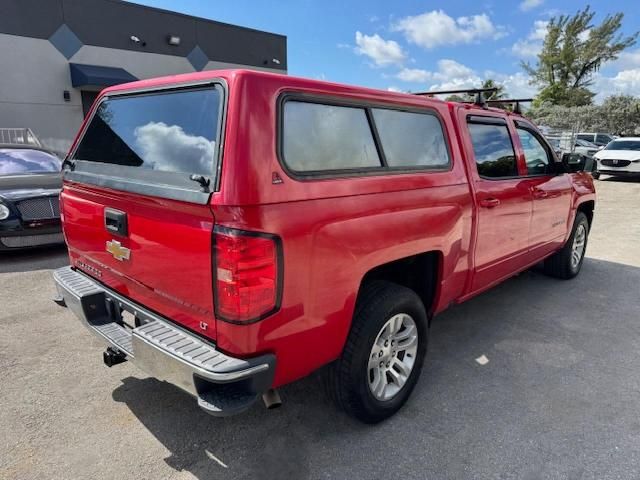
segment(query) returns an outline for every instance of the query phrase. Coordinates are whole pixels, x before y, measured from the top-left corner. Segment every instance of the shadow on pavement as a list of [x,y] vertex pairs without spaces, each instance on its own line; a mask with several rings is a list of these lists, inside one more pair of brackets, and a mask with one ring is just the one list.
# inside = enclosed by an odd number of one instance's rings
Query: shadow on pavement
[[314,478],[310,471],[310,461],[314,456],[312,444],[323,445],[325,437],[344,434],[364,428],[335,410],[324,398],[318,376],[312,376],[280,390],[286,405],[278,409],[267,411],[260,400],[248,411],[232,418],[218,418],[210,416],[199,409],[194,399],[175,387],[151,378],[142,379],[129,377],[122,380],[123,384],[112,392],[114,400],[124,402],[145,426],[172,454],[164,461],[177,471],[187,470],[200,479],[220,478],[275,479],[295,479]]
[[25,272],[30,271],[59,268],[69,264],[67,249],[65,245],[56,245],[25,250],[7,251],[0,251],[0,273]]
[[[220,478],[294,479],[311,478],[603,478],[624,477],[633,468],[640,428],[637,418],[637,393],[640,389],[638,298],[625,287],[640,285],[640,268],[587,258],[580,276],[571,281],[558,281],[530,270],[462,305],[456,306],[437,317],[432,324],[430,346],[422,377],[409,403],[395,417],[377,426],[363,426],[335,410],[323,394],[318,374],[281,389],[284,405],[278,410],[266,411],[261,404],[234,418],[213,418],[199,410],[194,400],[170,385],[151,379],[126,378],[113,393],[114,400],[125,403],[135,416],[172,454],[165,460],[173,469],[189,471],[199,479]],[[474,359],[486,354],[490,362],[482,367]]]

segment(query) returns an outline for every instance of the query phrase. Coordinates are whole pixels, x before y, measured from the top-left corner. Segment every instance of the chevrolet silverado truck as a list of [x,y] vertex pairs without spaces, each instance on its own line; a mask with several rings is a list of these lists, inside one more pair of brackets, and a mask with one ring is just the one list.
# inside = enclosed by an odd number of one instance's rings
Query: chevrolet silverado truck
[[105,89],[92,107],[64,163],[64,184],[60,199],[64,235],[69,248],[70,266],[54,271],[58,303],[66,306],[107,345],[103,361],[109,366],[129,360],[154,377],[178,386],[193,396],[204,411],[221,416],[244,411],[262,396],[269,405],[278,404],[277,388],[323,368],[327,390],[341,408],[362,421],[374,424],[392,415],[407,401],[421,373],[431,319],[450,305],[463,302],[541,261],[549,275],[568,280],[580,272],[594,211],[595,191],[589,174],[569,171],[534,125],[520,114],[489,107],[482,100],[470,104],[447,102],[425,96],[389,92],[255,71],[222,70],[151,79]]

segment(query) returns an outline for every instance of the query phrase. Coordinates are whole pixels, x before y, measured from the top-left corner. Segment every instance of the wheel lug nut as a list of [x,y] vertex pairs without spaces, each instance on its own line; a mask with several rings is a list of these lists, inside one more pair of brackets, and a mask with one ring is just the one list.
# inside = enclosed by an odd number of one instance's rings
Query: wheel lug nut
[[387,363],[386,366],[388,369],[390,367],[390,363]]
[[383,367],[384,366],[384,362],[380,362],[380,365],[378,366]]
[[384,356],[383,355],[383,353],[381,350],[378,355],[380,357]]

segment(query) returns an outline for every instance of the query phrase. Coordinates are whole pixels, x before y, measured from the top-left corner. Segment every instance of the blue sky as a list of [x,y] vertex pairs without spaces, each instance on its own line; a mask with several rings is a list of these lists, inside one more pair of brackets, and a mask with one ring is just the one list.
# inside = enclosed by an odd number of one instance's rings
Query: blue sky
[[[143,0],[136,2],[193,15],[283,34],[288,37],[288,74],[379,88],[417,91],[438,88],[472,87],[486,78],[493,78],[505,85],[509,94],[519,96],[535,94],[536,88],[529,85],[528,79],[519,65],[520,60],[534,60],[545,32],[545,23],[551,16],[563,13],[573,13],[587,4],[583,1],[553,0],[418,1],[343,0],[339,1],[288,0],[284,1],[240,0],[214,2],[203,0]],[[598,94],[598,101],[611,92],[640,95],[640,44],[627,51],[620,59],[605,66],[596,77],[593,88]],[[598,22],[608,13],[627,11],[622,29],[627,35],[640,29],[640,18],[633,13],[638,0],[590,1]]]

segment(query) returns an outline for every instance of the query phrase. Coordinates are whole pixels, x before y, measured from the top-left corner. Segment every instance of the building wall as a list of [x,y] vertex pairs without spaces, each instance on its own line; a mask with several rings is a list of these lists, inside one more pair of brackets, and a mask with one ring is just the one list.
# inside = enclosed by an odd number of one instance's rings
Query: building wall
[[[113,0],[3,0],[3,13],[0,17],[0,127],[30,127],[48,148],[63,154],[67,151],[83,119],[81,90],[72,87],[69,64],[74,63],[123,68],[139,79],[166,75],[224,68],[249,68],[286,73],[286,37]],[[178,35],[182,39],[179,46],[170,46],[167,41],[167,35]],[[66,43],[51,41],[65,29]],[[70,101],[65,101],[62,94],[65,90],[70,92]],[[131,41],[131,35],[137,36],[145,45]],[[200,49],[204,55],[193,56],[194,49]]]
[[[3,66],[0,84],[0,127],[30,127],[46,146],[57,152],[63,152],[67,150],[83,118],[80,91],[72,89],[68,61],[46,40],[0,34],[0,62]],[[71,91],[71,102],[65,102],[63,98],[63,90]]]

